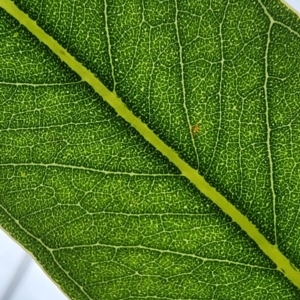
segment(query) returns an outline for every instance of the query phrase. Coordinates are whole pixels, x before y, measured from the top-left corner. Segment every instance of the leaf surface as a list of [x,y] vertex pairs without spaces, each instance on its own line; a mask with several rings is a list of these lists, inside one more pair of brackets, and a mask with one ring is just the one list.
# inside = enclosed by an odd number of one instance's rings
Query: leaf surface
[[[56,55],[6,12],[0,9],[1,45],[0,49],[1,129],[1,179],[0,225],[31,252],[50,275],[72,299],[259,299],[298,299],[300,295],[297,278],[293,284],[261,249],[265,246],[250,238],[248,228],[253,223],[269,245],[290,261],[294,272],[300,264],[299,249],[299,114],[299,65],[300,19],[278,1],[174,1],[142,2],[92,1],[14,1],[17,5],[62,46],[61,59],[70,54],[95,74],[106,87],[121,98],[126,107],[116,111],[97,94],[97,82],[91,84],[81,72],[74,73],[73,63],[64,64]],[[210,194],[196,188],[200,175],[232,205],[227,215],[209,199]],[[198,173],[189,177],[171,158],[171,153]],[[229,212],[238,209],[250,225],[244,227]],[[152,139],[151,133],[172,150],[165,154]],[[142,130],[125,114],[132,114],[151,131]]]

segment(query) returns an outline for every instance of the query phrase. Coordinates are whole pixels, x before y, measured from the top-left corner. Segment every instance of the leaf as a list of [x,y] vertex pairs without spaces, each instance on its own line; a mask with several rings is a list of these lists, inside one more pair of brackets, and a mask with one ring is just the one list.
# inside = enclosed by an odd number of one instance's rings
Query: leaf
[[149,1],[105,2],[95,1],[15,1],[16,5],[38,23],[38,27],[19,11],[14,15],[10,1],[1,0],[0,23],[2,41],[0,50],[1,126],[1,174],[0,225],[33,254],[46,271],[72,299],[299,299],[299,284],[299,185],[299,65],[300,19],[278,1]]

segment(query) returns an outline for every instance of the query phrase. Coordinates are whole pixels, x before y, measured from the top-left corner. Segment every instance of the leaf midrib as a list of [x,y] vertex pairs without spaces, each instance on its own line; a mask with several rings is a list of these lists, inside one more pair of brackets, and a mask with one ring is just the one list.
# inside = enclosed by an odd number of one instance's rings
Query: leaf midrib
[[50,36],[22,11],[10,0],[1,0],[0,5],[4,9],[24,26],[53,52],[86,82],[125,120],[130,124],[151,144],[174,164],[188,180],[196,186],[198,190],[212,201],[226,214],[231,217],[233,221],[237,223],[269,258],[276,264],[278,270],[282,272],[292,283],[300,289],[300,272],[294,268],[290,262],[279,250],[276,245],[272,245],[245,216],[238,211],[230,202],[213,187],[209,185],[199,173],[183,160],[182,160],[174,150],[163,142],[152,130],[129,110],[119,97],[115,93],[108,90],[103,84],[94,74],[81,64],[56,41]]

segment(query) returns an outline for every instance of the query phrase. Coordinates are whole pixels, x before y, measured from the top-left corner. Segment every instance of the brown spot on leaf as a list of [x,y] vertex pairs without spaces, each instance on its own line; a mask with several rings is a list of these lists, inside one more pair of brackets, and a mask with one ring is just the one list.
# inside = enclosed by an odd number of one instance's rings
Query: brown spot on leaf
[[200,130],[200,128],[198,124],[196,124],[191,127],[191,131],[193,135],[197,134]]

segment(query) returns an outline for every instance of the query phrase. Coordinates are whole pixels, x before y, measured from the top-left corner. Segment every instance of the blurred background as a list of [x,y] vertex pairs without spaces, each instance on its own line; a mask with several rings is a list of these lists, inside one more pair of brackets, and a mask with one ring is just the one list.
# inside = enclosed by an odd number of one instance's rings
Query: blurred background
[[[0,300],[66,300],[68,299],[44,272],[36,262],[24,251],[22,247],[13,240],[5,233],[0,228]],[[288,4],[300,13],[300,0],[285,0]]]
[[0,228],[0,300],[66,300],[68,299],[44,272],[31,256],[24,251],[22,247],[13,240],[5,233]]

